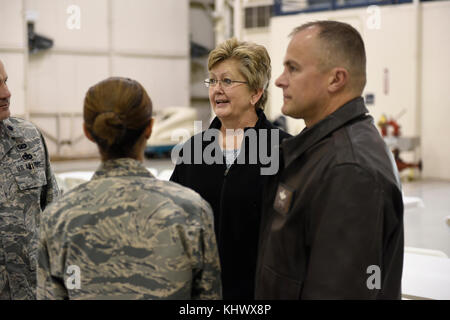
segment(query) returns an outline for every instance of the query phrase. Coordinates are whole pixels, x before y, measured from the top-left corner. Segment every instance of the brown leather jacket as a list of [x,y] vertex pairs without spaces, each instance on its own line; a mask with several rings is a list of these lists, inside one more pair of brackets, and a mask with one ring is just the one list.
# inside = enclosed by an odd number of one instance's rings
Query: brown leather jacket
[[323,120],[292,138],[284,140],[281,147],[282,160],[278,175],[271,177],[263,197],[265,201],[261,228],[255,288],[257,299],[399,299],[401,295],[404,238],[403,231],[403,203],[400,183],[393,158],[373,123],[373,118],[368,115],[363,99],[359,97],[347,103]]

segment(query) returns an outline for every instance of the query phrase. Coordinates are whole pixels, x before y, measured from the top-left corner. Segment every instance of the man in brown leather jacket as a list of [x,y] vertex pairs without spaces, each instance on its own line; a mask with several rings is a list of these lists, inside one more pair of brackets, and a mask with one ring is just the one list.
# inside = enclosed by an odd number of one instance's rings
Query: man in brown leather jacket
[[348,24],[332,21],[320,21],[303,25],[295,29],[284,60],[284,71],[276,81],[276,85],[283,89],[284,104],[281,111],[286,115],[305,120],[306,127],[299,135],[283,141],[281,148],[282,161],[279,173],[271,179],[265,192],[263,219],[261,228],[255,291],[257,299],[399,299],[401,295],[401,284],[404,240],[403,231],[403,204],[401,188],[393,158],[377,130],[361,96],[366,82],[366,60],[363,40],[357,31]]

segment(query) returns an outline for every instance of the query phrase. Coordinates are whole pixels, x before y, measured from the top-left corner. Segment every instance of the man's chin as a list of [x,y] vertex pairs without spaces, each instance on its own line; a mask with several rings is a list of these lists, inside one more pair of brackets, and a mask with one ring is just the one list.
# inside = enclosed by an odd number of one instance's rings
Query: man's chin
[[9,107],[5,109],[7,110],[2,110],[2,108],[0,108],[0,121],[6,120],[6,119],[10,117],[10,112],[9,108]]
[[294,110],[285,104],[282,108],[281,110],[282,114],[291,118],[298,119],[303,119],[303,118],[298,112],[294,112],[297,110]]
[[284,104],[281,109],[282,114],[286,116],[292,117],[292,113],[289,111],[291,111],[288,105],[286,104]]

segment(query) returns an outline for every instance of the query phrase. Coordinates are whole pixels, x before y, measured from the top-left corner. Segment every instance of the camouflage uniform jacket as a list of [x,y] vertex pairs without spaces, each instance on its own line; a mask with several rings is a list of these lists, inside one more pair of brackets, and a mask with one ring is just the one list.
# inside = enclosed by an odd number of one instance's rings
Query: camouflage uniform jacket
[[38,235],[42,210],[59,195],[59,190],[50,166],[48,155],[44,139],[38,130],[30,123],[18,118],[9,118],[0,122],[0,275],[0,299],[35,299],[36,283],[36,272]]
[[76,187],[67,193],[44,212],[41,233],[38,262],[38,299],[221,299],[220,267],[215,236],[213,229],[213,215],[209,204],[193,191],[172,182],[157,180],[139,161],[128,158],[104,161],[90,181]]

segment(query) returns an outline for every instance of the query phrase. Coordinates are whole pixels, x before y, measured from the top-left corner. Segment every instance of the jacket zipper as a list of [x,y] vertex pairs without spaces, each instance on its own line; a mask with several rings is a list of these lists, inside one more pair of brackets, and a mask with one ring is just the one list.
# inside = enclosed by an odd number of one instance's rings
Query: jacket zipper
[[224,173],[223,177],[224,177],[222,185],[221,193],[220,198],[220,203],[219,222],[219,230],[218,241],[221,241],[222,239],[222,221],[224,209],[223,211],[224,198],[226,185],[227,176],[229,171],[233,165],[233,164],[229,167],[227,167]]

